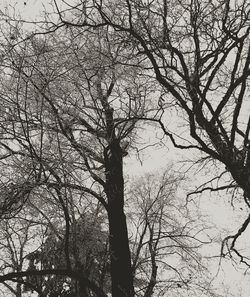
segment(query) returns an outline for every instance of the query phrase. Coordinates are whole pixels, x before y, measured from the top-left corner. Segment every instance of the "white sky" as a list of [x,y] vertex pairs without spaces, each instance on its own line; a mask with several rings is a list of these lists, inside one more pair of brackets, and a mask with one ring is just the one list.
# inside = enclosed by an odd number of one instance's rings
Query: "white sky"
[[44,12],[44,7],[48,7],[50,1],[48,0],[0,0],[0,9],[6,8],[10,9],[15,7],[16,11],[20,13],[25,19],[29,18],[35,20],[33,19],[40,15],[43,10]]

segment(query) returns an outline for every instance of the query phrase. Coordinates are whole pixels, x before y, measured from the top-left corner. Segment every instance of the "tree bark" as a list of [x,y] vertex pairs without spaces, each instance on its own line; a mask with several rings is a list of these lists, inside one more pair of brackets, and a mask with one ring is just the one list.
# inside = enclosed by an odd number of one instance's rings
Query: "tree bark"
[[131,257],[129,247],[128,234],[126,221],[126,217],[124,211],[124,188],[123,171],[122,152],[119,141],[118,139],[112,139],[109,145],[104,151],[106,176],[106,184],[105,191],[107,196],[108,202],[109,233],[111,268],[112,290],[112,297],[130,297],[134,296],[134,292],[131,262]]
[[22,284],[21,283],[17,283],[16,288],[16,297],[22,297]]

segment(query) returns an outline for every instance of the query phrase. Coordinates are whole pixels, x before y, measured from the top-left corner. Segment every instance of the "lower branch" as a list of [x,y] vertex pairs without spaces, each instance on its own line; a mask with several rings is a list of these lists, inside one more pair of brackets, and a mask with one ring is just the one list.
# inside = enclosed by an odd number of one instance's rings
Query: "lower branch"
[[33,270],[17,272],[13,272],[3,275],[0,276],[0,283],[4,283],[5,281],[9,281],[18,282],[17,278],[25,277],[30,276],[40,276],[53,275],[66,276],[79,281],[84,284],[88,287],[99,297],[107,297],[107,296],[99,286],[93,281],[92,281],[85,277],[80,273],[75,271],[71,271],[66,269],[48,269],[46,270]]

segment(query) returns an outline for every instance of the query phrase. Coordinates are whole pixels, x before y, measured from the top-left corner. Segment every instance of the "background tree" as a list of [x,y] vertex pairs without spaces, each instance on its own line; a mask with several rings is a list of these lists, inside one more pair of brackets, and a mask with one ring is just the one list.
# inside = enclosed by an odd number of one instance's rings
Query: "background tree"
[[[110,265],[108,249],[108,235],[107,231],[102,230],[100,226],[104,223],[102,216],[97,208],[96,213],[84,213],[72,224],[69,241],[69,249],[70,257],[74,263],[74,270],[78,271],[86,277],[95,282],[104,292],[110,292]],[[46,239],[39,248],[27,256],[28,262],[28,271],[65,268],[66,264],[65,254],[62,241],[53,231],[48,228]],[[30,276],[26,280],[33,280],[32,283],[36,285],[43,296],[93,296],[90,289],[82,283],[66,276],[56,277],[52,275],[45,278]],[[31,291],[34,289],[27,286],[25,291]],[[63,238],[65,225],[61,232],[60,233]]]
[[[212,242],[212,240],[209,235],[210,231],[208,226],[201,217],[197,209],[192,210],[187,207],[185,199],[180,198],[177,191],[183,179],[178,173],[178,177],[172,170],[168,169],[162,175],[148,174],[134,182],[129,194],[129,201],[128,205],[131,205],[133,210],[129,215],[130,228],[132,235],[132,266],[134,273],[140,277],[134,283],[139,296],[149,297],[150,296],[165,296],[169,294],[172,296],[186,296],[187,292],[195,296],[199,296],[204,293],[208,296],[216,296],[215,292],[208,280],[209,279],[209,273],[207,269],[207,264],[200,253],[202,247]],[[206,278],[202,277],[206,274]]]

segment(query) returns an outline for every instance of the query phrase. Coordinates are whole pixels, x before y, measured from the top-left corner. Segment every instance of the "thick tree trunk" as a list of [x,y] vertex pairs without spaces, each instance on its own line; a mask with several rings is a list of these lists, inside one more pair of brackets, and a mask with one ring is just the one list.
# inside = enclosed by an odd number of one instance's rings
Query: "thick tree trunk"
[[17,283],[16,288],[16,297],[22,297],[22,284],[21,283]]
[[88,288],[85,284],[82,283],[84,282],[80,282],[78,283],[77,294],[76,293],[77,297],[86,297],[90,296]]
[[131,259],[129,247],[126,219],[124,212],[124,188],[122,156],[122,151],[118,140],[114,139],[111,143],[105,150],[106,187],[105,190],[108,201],[108,216],[109,220],[110,244],[111,269],[112,287],[112,297],[133,297],[134,295],[133,281],[131,265]]

